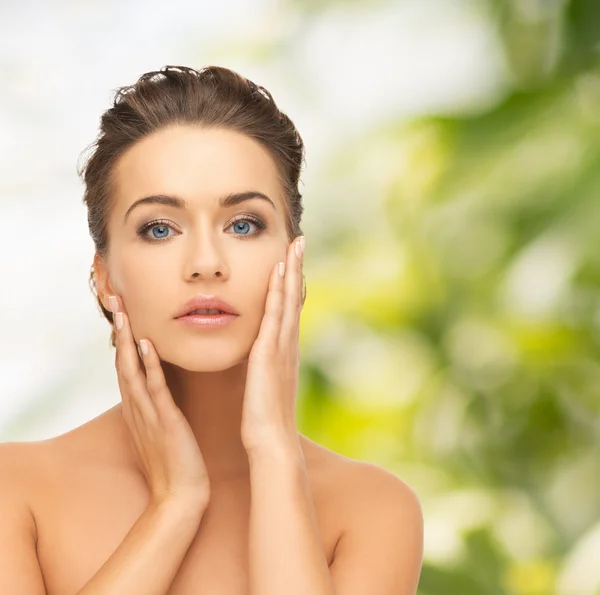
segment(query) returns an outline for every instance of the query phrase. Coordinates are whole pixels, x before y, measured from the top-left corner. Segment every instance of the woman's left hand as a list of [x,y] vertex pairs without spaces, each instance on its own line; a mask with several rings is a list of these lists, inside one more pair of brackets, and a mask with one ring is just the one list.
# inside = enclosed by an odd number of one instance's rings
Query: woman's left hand
[[242,415],[241,434],[243,444],[249,454],[262,449],[283,448],[301,449],[296,424],[296,400],[298,384],[300,356],[299,349],[299,325],[302,306],[302,279],[303,249],[297,257],[296,244],[301,241],[297,238],[288,247],[284,278],[279,275],[279,263],[275,266],[270,279],[264,314],[260,329],[249,356]]

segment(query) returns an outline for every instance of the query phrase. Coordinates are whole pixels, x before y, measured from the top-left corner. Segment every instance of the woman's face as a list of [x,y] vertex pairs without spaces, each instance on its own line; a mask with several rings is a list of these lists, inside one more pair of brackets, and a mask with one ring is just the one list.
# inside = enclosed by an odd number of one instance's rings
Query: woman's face
[[[114,205],[109,218],[110,250],[105,269],[112,291],[121,297],[130,319],[135,339],[149,337],[161,359],[191,371],[216,371],[226,369],[246,359],[258,334],[264,311],[270,275],[276,262],[285,260],[288,241],[285,224],[284,200],[273,159],[259,143],[240,133],[220,128],[205,129],[180,125],[163,129],[139,141],[122,155],[115,168]],[[184,324],[175,318],[182,306],[196,294],[215,294],[231,304],[240,315],[227,326],[203,329]],[[189,206],[181,209],[163,204],[143,203],[126,213],[138,199],[157,195],[181,198]],[[220,207],[219,200],[229,194],[256,191],[267,196],[274,203],[254,197],[231,207]],[[162,220],[143,229],[145,225],[158,219]]]

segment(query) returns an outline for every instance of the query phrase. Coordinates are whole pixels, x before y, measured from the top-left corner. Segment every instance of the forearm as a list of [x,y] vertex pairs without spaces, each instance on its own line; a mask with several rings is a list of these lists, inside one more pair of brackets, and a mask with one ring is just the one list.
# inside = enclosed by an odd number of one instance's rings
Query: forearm
[[78,595],[162,595],[166,594],[196,533],[202,517],[202,510],[196,510],[192,507],[171,503],[149,505],[111,556],[100,569],[78,593]]
[[249,532],[249,570],[251,595],[307,595],[334,595],[334,588],[318,526],[304,459],[301,451],[286,454],[270,449],[266,454],[250,457],[251,501]]

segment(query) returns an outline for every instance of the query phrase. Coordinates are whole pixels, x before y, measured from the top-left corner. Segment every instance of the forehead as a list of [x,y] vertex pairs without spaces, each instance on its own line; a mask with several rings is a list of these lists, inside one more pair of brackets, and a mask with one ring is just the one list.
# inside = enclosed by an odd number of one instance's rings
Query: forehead
[[217,198],[231,192],[253,190],[261,191],[271,197],[276,204],[282,202],[281,189],[275,163],[269,152],[256,141],[238,132],[221,128],[205,128],[179,125],[162,129],[138,141],[119,158],[113,173],[113,179],[116,198],[123,210],[136,199],[148,195],[161,193],[179,195],[186,197],[203,196],[216,202]]

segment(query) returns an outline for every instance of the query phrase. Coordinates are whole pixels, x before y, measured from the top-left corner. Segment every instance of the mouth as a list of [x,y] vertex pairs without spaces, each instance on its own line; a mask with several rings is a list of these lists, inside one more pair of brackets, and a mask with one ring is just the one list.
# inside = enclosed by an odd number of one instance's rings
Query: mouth
[[192,311],[183,316],[185,317],[192,316],[209,316],[228,315],[232,315],[231,313],[216,309],[201,309]]
[[220,316],[226,315],[229,316],[234,316],[238,315],[237,311],[229,304],[218,296],[214,295],[209,295],[199,294],[188,301],[180,310],[176,318],[185,318],[201,316],[201,317]]
[[223,326],[228,324],[238,317],[237,315],[217,310],[197,310],[176,318],[187,325],[206,328]]

